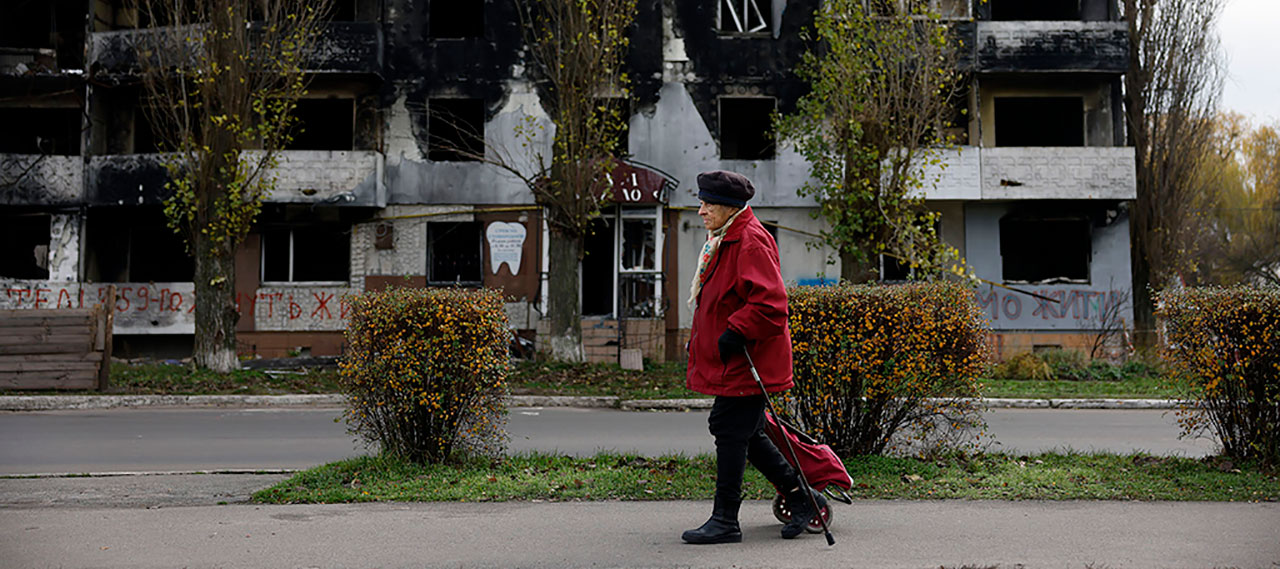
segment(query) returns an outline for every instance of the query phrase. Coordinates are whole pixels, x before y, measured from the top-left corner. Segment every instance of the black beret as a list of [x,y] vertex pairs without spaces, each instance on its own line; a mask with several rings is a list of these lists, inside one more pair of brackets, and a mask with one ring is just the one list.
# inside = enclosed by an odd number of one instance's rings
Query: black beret
[[699,190],[698,196],[702,201],[742,208],[755,195],[755,188],[749,179],[738,173],[720,170],[701,173],[697,177],[697,183]]

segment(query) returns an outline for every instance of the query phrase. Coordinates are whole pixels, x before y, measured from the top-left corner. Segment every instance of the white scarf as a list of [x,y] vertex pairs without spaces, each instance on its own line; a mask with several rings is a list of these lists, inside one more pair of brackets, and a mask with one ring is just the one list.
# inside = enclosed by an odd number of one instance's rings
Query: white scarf
[[698,296],[706,277],[706,273],[728,230],[741,213],[750,210],[749,206],[740,209],[729,217],[722,226],[708,232],[707,241],[704,245],[699,256],[698,265],[693,276],[688,304],[691,310],[696,310]]

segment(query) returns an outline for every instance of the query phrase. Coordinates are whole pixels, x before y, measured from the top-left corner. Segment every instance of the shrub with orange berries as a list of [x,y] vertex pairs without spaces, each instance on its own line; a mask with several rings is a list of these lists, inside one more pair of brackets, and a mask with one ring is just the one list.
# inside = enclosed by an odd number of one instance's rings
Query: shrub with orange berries
[[393,288],[383,292],[368,292],[350,297],[350,320],[346,334],[349,350],[340,365],[341,383],[348,398],[347,422],[353,432],[370,444],[379,444],[383,451],[419,463],[440,463],[465,454],[495,455],[501,453],[506,439],[505,424],[510,335],[500,291],[488,289],[437,288],[433,289]]
[[955,282],[930,282],[899,285],[845,285],[821,287],[796,287],[789,289],[790,326],[793,342],[795,387],[786,394],[788,414],[810,433],[844,457],[892,453],[917,455],[974,444],[985,427],[980,415],[979,379],[991,362],[987,325],[970,287]]
[[1163,321],[1164,355],[1173,364],[1174,380],[1184,399],[1178,418],[1186,435],[1197,434],[1207,429],[1216,436],[1225,455],[1242,460],[1257,459],[1270,464],[1280,463],[1280,288],[1259,288],[1240,286],[1229,288],[1192,288],[1162,292],[1158,297],[1159,315]]

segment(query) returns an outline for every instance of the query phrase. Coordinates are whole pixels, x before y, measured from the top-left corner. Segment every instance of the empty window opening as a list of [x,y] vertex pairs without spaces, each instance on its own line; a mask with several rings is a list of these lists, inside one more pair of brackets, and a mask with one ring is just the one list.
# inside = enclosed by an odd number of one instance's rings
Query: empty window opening
[[484,154],[484,131],[485,107],[482,99],[442,98],[428,100],[428,159],[434,161],[478,161]]
[[434,39],[447,39],[479,37],[483,35],[484,25],[484,10],[485,2],[474,0],[431,0],[430,5],[429,21],[430,37]]
[[133,153],[155,153],[160,151],[159,148],[160,143],[156,137],[153,127],[151,116],[145,108],[139,107],[134,109],[133,134]]
[[8,215],[0,217],[0,236],[3,240],[4,246],[0,248],[0,277],[18,279],[44,280],[49,278],[48,268],[51,225],[50,215]]
[[991,16],[993,20],[1002,21],[1043,21],[1080,20],[1080,0],[991,0]]
[[194,260],[188,252],[184,240],[171,229],[165,226],[131,227],[128,232],[129,238],[128,255],[126,260],[127,270],[127,282],[191,282],[194,278]]
[[760,160],[773,158],[775,154],[772,129],[772,114],[776,107],[775,99],[767,97],[749,97],[743,98],[721,97],[719,101],[720,145],[722,159]]
[[615,304],[613,296],[615,268],[617,266],[614,235],[615,220],[610,217],[592,221],[591,233],[585,238],[584,247],[585,254],[581,263],[581,303],[583,316],[606,316],[614,313]]
[[1089,268],[1091,257],[1091,226],[1088,220],[1083,218],[1062,218],[1006,217],[1000,220],[1000,245],[1004,282],[1049,284],[1059,282],[1087,283],[1089,279]]
[[728,33],[770,33],[771,4],[770,0],[721,0],[719,30]]
[[482,282],[482,222],[429,222],[427,226],[427,248],[428,283],[435,285],[455,284],[478,285]]
[[996,97],[994,103],[994,121],[996,146],[1050,147],[1055,146],[1083,146],[1085,126],[1083,97]]
[[912,268],[909,264],[895,256],[885,254],[881,254],[880,259],[881,263],[880,278],[881,281],[897,282],[910,280],[914,273]]
[[262,232],[262,265],[261,272],[263,282],[344,282],[348,280],[350,260],[350,244],[349,229],[334,225],[318,225],[301,227],[267,229]]
[[629,132],[630,102],[627,98],[615,97],[597,99],[594,116],[599,125],[607,130],[604,138],[613,142],[612,154],[620,157],[629,154]]
[[329,99],[300,99],[294,111],[297,122],[292,132],[292,139],[285,148],[291,150],[354,150],[354,124],[355,116],[353,99],[333,98]]
[[79,109],[51,108],[0,108],[0,153],[54,155],[80,155],[81,113]]
[[[81,0],[21,0],[5,3],[5,17],[0,19],[0,47],[9,48],[0,60],[12,60],[12,65],[21,65],[29,70],[40,70],[77,69],[83,67],[85,20],[89,4]],[[0,67],[7,67],[10,61],[2,61]]]

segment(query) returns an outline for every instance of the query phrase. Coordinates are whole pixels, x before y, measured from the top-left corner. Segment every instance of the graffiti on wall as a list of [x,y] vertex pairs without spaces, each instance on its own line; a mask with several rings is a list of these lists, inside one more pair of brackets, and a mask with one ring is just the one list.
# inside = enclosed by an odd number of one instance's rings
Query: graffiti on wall
[[[313,330],[344,330],[349,306],[343,301],[343,296],[356,291],[345,287],[258,288],[254,293],[239,292],[236,299],[237,309],[241,314],[253,314],[255,329],[266,331]],[[194,287],[192,283],[115,283],[117,295],[115,306],[115,334],[191,334],[194,329]],[[0,297],[0,308],[25,309],[86,308],[107,300],[108,284],[64,283],[45,281],[10,281],[0,284],[5,291]]]
[[1121,290],[1106,291],[1081,288],[1069,288],[1028,290],[1038,296],[988,287],[975,293],[976,301],[994,328],[1024,328],[1028,329],[1051,328],[1094,328],[1100,325],[1105,318],[1119,316],[1130,321],[1129,293]]

